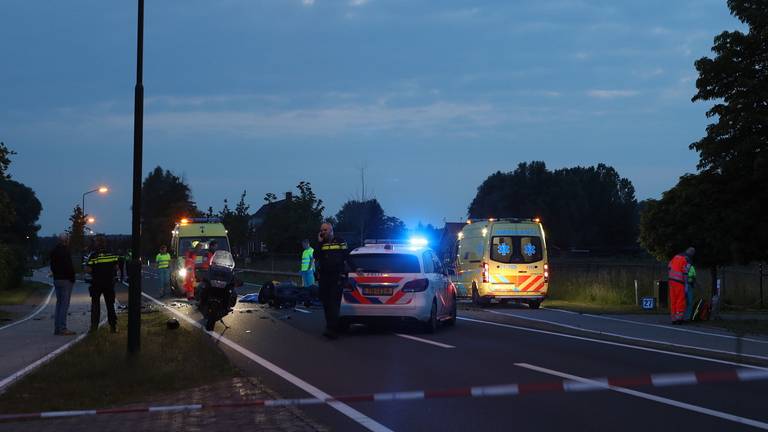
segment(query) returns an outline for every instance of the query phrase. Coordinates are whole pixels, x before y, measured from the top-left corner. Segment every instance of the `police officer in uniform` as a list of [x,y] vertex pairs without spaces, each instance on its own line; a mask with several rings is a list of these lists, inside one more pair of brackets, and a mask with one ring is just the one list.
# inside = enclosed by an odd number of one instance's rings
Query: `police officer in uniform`
[[92,281],[89,290],[91,298],[91,323],[90,332],[95,331],[98,327],[100,319],[100,299],[103,294],[107,312],[108,320],[112,333],[117,333],[117,319],[114,307],[115,297],[115,292],[114,288],[116,274],[117,276],[119,256],[108,252],[106,246],[106,240],[102,235],[95,238],[95,251],[91,254],[87,263],[86,271],[92,274]]
[[334,235],[333,228],[330,223],[323,223],[318,236],[319,246],[315,252],[315,259],[317,278],[319,282],[319,296],[324,308],[326,327],[323,335],[330,339],[336,339],[339,325],[339,313],[342,294],[342,284],[346,278],[347,273],[346,262],[348,251],[346,243],[343,239]]

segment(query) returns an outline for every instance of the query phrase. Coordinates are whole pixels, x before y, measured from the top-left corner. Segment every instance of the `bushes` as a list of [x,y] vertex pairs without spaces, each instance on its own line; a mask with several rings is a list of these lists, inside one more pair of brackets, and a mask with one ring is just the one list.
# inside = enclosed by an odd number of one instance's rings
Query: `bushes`
[[4,244],[0,244],[0,290],[6,290],[18,287],[21,283],[24,272],[24,268],[25,264],[24,255],[18,248]]

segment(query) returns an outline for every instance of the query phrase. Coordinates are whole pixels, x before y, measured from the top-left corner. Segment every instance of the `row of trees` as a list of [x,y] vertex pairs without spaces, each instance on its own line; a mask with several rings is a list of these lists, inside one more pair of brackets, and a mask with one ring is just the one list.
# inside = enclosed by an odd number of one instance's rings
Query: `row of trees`
[[37,234],[40,228],[37,222],[43,207],[33,190],[24,184],[12,179],[9,170],[11,163],[11,156],[17,154],[8,148],[4,143],[0,142],[0,289],[8,289],[17,287],[20,282],[25,270],[26,262],[37,239]]
[[768,3],[751,0],[728,0],[728,6],[732,14],[748,27],[747,34],[740,31],[726,31],[715,37],[713,46],[714,58],[704,57],[694,63],[700,77],[696,81],[697,92],[691,101],[715,101],[714,105],[706,114],[715,121],[706,127],[706,136],[688,146],[699,153],[698,173],[683,175],[674,187],[663,194],[661,199],[648,202],[640,223],[640,242],[659,259],[666,259],[692,245],[697,248],[696,259],[698,263],[711,269],[714,282],[717,266],[768,260],[768,214],[765,210],[768,202],[768,31]]
[[637,242],[638,205],[633,185],[628,179],[620,177],[615,168],[602,164],[591,167],[577,167],[549,170],[541,160],[528,163],[520,163],[513,172],[495,172],[483,182],[468,209],[470,218],[512,217],[540,217],[545,223],[550,247],[561,249],[583,248],[615,250],[634,247]]

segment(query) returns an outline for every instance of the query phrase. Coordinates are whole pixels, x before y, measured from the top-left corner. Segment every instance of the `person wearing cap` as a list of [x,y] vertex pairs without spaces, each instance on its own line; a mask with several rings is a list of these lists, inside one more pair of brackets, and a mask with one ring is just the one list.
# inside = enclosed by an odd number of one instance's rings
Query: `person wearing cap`
[[106,238],[100,235],[95,238],[95,250],[88,259],[86,269],[92,276],[91,286],[89,290],[91,297],[91,332],[95,331],[98,327],[100,320],[100,302],[101,296],[103,296],[107,312],[108,320],[112,333],[117,333],[117,319],[114,307],[115,299],[115,291],[114,286],[118,270],[118,256],[109,252],[106,247]]

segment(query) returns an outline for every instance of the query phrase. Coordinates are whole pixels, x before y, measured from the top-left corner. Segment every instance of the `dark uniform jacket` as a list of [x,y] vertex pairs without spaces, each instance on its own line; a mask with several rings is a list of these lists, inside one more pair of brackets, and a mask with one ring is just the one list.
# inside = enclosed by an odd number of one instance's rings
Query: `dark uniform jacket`
[[104,251],[97,251],[90,256],[87,265],[91,268],[92,280],[92,285],[99,286],[113,286],[116,278],[116,266],[118,263],[119,257],[115,254]]
[[337,282],[341,277],[347,273],[346,260],[349,252],[345,240],[339,237],[336,237],[329,242],[321,242],[315,252],[316,273],[320,284],[333,283]]
[[63,244],[57,244],[50,254],[50,268],[54,280],[68,280],[74,283],[75,281],[75,274],[70,249]]

